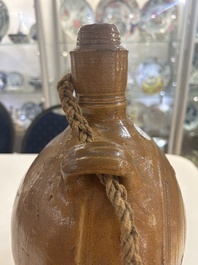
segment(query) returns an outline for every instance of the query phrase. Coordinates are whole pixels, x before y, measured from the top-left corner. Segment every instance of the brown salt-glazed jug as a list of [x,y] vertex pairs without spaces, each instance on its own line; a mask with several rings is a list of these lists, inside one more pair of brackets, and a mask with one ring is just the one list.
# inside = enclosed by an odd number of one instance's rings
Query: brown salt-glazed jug
[[[61,81],[58,86],[61,100],[71,126],[67,128],[44,148],[32,164],[20,186],[14,203],[12,221],[12,248],[15,265],[119,265],[123,264],[166,265],[181,265],[185,240],[185,219],[182,199],[174,171],[165,156],[152,139],[135,125],[126,115],[126,104],[125,91],[127,80],[128,51],[123,48],[120,43],[119,33],[114,25],[104,24],[85,25],[79,30],[76,49],[71,52],[71,75]],[[68,87],[74,86],[76,95],[76,101],[72,106],[72,91],[70,91],[70,99],[64,99],[65,92],[60,92],[64,85]],[[84,118],[83,127],[78,118],[81,114]],[[78,110],[76,103],[80,106],[82,113],[74,114]],[[126,213],[119,217],[119,213],[123,208]],[[125,231],[128,227],[132,227],[126,237]],[[125,249],[129,242],[130,248]],[[111,185],[107,184],[110,179]],[[123,195],[125,190],[128,194]],[[87,132],[86,126],[90,128]],[[128,215],[130,220],[126,221]]]

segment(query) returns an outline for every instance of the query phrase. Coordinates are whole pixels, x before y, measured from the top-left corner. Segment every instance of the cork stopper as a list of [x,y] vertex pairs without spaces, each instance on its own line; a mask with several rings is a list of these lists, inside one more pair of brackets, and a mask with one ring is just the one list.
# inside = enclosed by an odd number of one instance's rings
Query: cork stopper
[[119,32],[117,28],[114,24],[109,24],[105,23],[103,24],[91,24],[83,26],[80,28],[77,39],[77,44],[76,49],[115,49],[113,50],[119,49],[123,49],[121,45],[121,41]]

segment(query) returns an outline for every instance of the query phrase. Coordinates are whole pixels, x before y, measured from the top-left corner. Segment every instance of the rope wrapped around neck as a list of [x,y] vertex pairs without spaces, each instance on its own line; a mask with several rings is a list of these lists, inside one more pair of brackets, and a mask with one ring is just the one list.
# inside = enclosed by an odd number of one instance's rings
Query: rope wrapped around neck
[[[141,259],[139,255],[138,238],[138,234],[137,229],[134,223],[134,217],[133,212],[127,200],[127,192],[125,187],[121,184],[120,184],[117,176],[108,175],[104,174],[97,174],[98,177],[101,183],[105,186],[108,199],[110,200],[114,208],[116,214],[120,222],[121,226],[121,234],[120,239],[121,253],[122,265],[142,265]],[[73,95],[74,87],[72,83],[72,79],[71,74],[66,74],[58,83],[57,88],[62,106],[65,113],[70,126],[76,133],[80,142],[82,143],[94,141],[92,129],[90,128],[88,123],[84,117],[81,109],[77,103],[76,99]]]

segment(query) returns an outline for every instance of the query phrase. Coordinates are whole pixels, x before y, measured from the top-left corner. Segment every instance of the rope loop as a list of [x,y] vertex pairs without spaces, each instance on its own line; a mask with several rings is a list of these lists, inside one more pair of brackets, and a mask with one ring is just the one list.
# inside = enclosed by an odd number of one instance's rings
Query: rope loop
[[[105,174],[97,174],[100,181],[105,187],[107,196],[114,208],[116,215],[120,221],[121,227],[120,243],[121,249],[121,257],[123,265],[142,265],[141,259],[139,255],[138,236],[138,232],[134,222],[134,215],[130,205],[127,201],[127,190],[123,185],[119,183],[119,177]],[[76,99],[73,95],[74,90],[74,86],[72,82],[72,78],[71,74],[66,74],[58,83],[57,88],[62,106],[65,113],[70,126],[77,134],[78,138],[81,143],[90,142],[94,141],[93,136],[93,132],[89,125],[87,121],[84,117],[81,109],[78,104]]]
[[65,113],[69,124],[74,131],[76,131],[78,137],[80,142],[84,143],[85,142],[89,142],[93,141],[93,134],[92,130],[83,116],[82,111],[78,104],[77,103],[76,99],[73,95],[74,89],[74,87],[71,81],[71,74],[66,74],[58,83],[57,88],[62,106],[63,109]]

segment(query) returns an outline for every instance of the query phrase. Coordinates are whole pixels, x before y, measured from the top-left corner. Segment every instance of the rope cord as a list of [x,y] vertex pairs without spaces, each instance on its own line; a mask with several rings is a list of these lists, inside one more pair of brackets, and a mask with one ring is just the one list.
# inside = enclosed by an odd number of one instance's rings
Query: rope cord
[[[105,186],[108,199],[110,200],[114,208],[121,225],[121,234],[120,239],[121,253],[122,265],[142,265],[141,259],[139,255],[138,238],[138,234],[137,229],[134,223],[134,215],[132,210],[127,200],[127,193],[126,189],[123,185],[119,183],[117,176],[108,175],[104,174],[97,174],[98,177],[101,183]],[[57,88],[62,106],[65,113],[68,121],[71,127],[76,133],[80,142],[82,143],[94,141],[93,136],[93,132],[88,123],[84,117],[81,109],[77,103],[77,99],[73,96],[74,86],[72,83],[72,79],[71,74],[66,74],[58,83]]]

